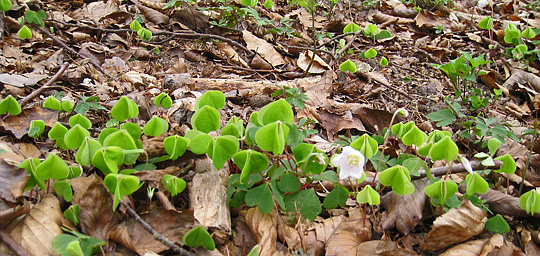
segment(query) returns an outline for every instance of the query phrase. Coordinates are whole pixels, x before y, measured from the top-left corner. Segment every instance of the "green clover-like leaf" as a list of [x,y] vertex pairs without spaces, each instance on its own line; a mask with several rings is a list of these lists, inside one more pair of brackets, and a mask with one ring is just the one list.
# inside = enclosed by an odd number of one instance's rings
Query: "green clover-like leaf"
[[379,205],[380,203],[380,194],[376,191],[369,185],[366,185],[357,195],[357,202],[360,204],[364,204],[366,203],[370,205]]
[[414,185],[410,182],[411,180],[409,172],[407,168],[401,165],[397,165],[387,169],[380,173],[379,180],[383,185],[387,186],[391,186],[393,191],[398,195],[408,194],[412,194],[414,191]]
[[475,173],[471,173],[466,176],[466,191],[467,195],[472,195],[476,193],[482,194],[487,192],[489,188],[489,186],[486,180],[482,178],[479,174]]
[[209,250],[214,250],[215,248],[215,243],[211,236],[206,229],[201,226],[197,226],[188,231],[182,238],[182,240],[184,244],[189,246],[195,248],[202,246],[206,249]]

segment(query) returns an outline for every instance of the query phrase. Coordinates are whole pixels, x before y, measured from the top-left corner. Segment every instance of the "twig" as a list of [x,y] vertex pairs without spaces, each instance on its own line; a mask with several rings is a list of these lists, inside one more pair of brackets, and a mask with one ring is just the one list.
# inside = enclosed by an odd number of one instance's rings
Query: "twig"
[[363,30],[360,29],[355,33],[354,34],[347,44],[337,53],[335,58],[333,58],[333,59],[329,65],[332,66],[336,63],[335,62],[334,60],[338,58],[346,51],[348,50],[356,39],[356,38]]
[[11,237],[3,228],[0,228],[0,241],[1,241],[7,245],[16,255],[21,256],[31,256],[31,254],[27,251],[18,243],[14,240]]
[[142,227],[152,235],[154,239],[159,241],[173,250],[181,255],[191,256],[195,256],[196,255],[184,249],[177,245],[173,242],[156,231],[137,214],[129,205],[122,201],[119,202],[125,207],[128,214],[132,216]]
[[73,49],[53,35],[47,30],[43,28],[38,26],[33,26],[36,28],[42,33],[46,35],[50,38],[56,43],[65,49],[72,54],[81,57],[87,58],[91,61],[89,62],[94,65],[96,69],[97,69],[106,76],[111,79],[116,81],[117,79],[114,77],[101,67],[101,65],[91,56],[87,55],[83,53],[79,53]]
[[39,95],[45,90],[49,88],[56,81],[57,81],[67,68],[70,64],[66,62],[67,63],[64,63],[53,77],[42,86],[36,90],[35,90],[24,98],[19,101],[19,103],[21,106],[25,104],[34,98]]

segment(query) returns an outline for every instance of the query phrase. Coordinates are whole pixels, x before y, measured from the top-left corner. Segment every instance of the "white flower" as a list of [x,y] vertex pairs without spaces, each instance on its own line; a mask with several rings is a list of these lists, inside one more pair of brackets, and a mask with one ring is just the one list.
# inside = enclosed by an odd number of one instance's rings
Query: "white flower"
[[335,166],[339,167],[340,170],[339,175],[339,179],[345,179],[349,177],[353,178],[358,179],[362,178],[364,172],[364,168],[365,158],[361,152],[349,146],[343,148],[342,153],[334,157],[331,162]]
[[400,108],[396,110],[397,114],[402,117],[408,117],[409,113],[405,108]]
[[482,0],[478,1],[478,6],[479,8],[483,8],[487,6],[488,2],[487,0]]
[[472,174],[473,173],[473,169],[472,166],[467,158],[463,157],[460,158],[462,164],[467,171]]

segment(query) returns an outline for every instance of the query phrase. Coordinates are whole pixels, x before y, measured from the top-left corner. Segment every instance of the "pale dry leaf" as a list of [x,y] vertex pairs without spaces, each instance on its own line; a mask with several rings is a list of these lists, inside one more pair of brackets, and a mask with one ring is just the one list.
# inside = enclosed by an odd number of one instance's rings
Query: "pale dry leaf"
[[2,184],[0,187],[0,199],[7,201],[7,202],[16,203],[18,198],[22,196],[27,181],[30,176],[25,170],[18,167],[10,164],[4,159],[0,157],[0,184]]
[[[59,202],[57,198],[51,195],[45,195],[42,201],[29,211],[29,213],[22,218],[17,219],[4,228],[11,236],[16,241],[27,251],[33,255],[56,255],[56,253],[52,247],[52,241],[54,237],[62,233],[61,224],[63,217]],[[4,255],[8,253],[3,243],[0,247],[0,254]]]
[[484,246],[482,252],[478,256],[488,256],[486,255],[495,256],[518,255],[526,256],[521,249],[515,246],[512,242],[508,241],[500,234],[494,234],[488,241]]
[[298,67],[305,71],[308,69],[310,63],[313,62],[312,63],[311,67],[309,69],[308,73],[319,74],[331,69],[331,67],[321,58],[317,55],[315,55],[315,57],[312,62],[312,58],[313,56],[313,52],[308,50],[308,51],[300,53],[297,63]]
[[220,51],[221,51],[231,60],[235,62],[239,63],[243,66],[247,68],[249,67],[247,63],[241,58],[240,57],[238,53],[230,44],[226,43],[222,43],[214,42],[214,43]]
[[269,214],[265,214],[261,212],[256,206],[245,211],[241,212],[245,219],[247,224],[255,238],[260,246],[260,255],[273,255],[278,252],[276,248],[277,236],[277,221],[275,216],[273,212]]
[[325,107],[332,107],[332,102],[329,98],[331,94],[332,90],[333,76],[334,72],[330,70],[325,73],[321,76],[311,77],[301,79],[297,79],[297,87],[302,89],[306,95],[308,99],[305,103],[306,105],[310,105],[316,108]]
[[382,197],[382,202],[384,206],[388,211],[387,217],[383,223],[383,229],[388,230],[395,228],[397,228],[399,232],[405,235],[409,234],[412,229],[417,225],[422,218],[422,213],[426,200],[426,196],[424,189],[430,181],[426,178],[412,181],[416,191],[409,195],[397,195],[393,192],[388,193]]
[[[190,230],[194,225],[193,211],[189,210],[181,212],[173,210],[166,210],[152,205],[149,211],[139,215],[141,218],[159,233],[175,243],[183,244],[182,240],[182,236]],[[159,253],[169,248],[157,240],[153,239],[152,234],[148,233],[135,219],[131,218],[122,223],[110,234],[110,238],[115,241],[140,254],[144,254],[147,250]]]
[[[332,255],[357,255],[357,248],[362,242],[367,241],[371,238],[371,223],[368,219],[364,221],[364,214],[362,209],[356,207],[349,210],[349,216],[343,219],[336,227],[336,228],[326,242],[326,253]],[[325,230],[325,237],[332,230]]]
[[511,72],[512,72],[512,76],[508,78],[502,86],[504,88],[511,90],[516,83],[521,83],[525,82],[529,84],[536,92],[540,92],[540,77],[536,75],[522,70],[516,69],[512,69]]
[[520,235],[520,239],[526,255],[540,255],[540,250],[539,246],[535,243],[535,239],[534,235],[538,235],[538,230],[534,230],[534,228],[529,226],[522,226],[521,224],[516,227],[516,231],[521,234]]
[[472,204],[469,200],[465,200],[459,208],[451,208],[448,212],[437,218],[434,222],[431,230],[421,243],[419,250],[426,252],[434,252],[445,248],[453,244],[465,241],[472,237],[481,233],[484,229],[485,222],[487,221],[487,213],[480,208]]
[[17,74],[10,74],[6,73],[4,74],[0,74],[0,82],[6,84],[13,86],[22,88],[26,86],[29,86],[37,84],[40,81],[50,76],[46,75],[42,75],[33,73]]
[[275,48],[265,40],[257,37],[247,30],[242,31],[244,41],[246,42],[248,49],[256,51],[259,54],[266,60],[274,67],[281,65],[286,64],[286,63],[281,54],[275,50]]
[[[300,8],[295,11],[293,11],[290,15],[298,14],[298,20],[303,24],[306,29],[311,29],[313,25],[312,15],[304,8]],[[314,25],[316,29],[319,29],[324,27],[323,23],[327,21],[328,20],[324,17],[320,16],[315,16],[315,21]]]
[[479,239],[477,240],[469,241],[465,243],[459,244],[445,251],[444,253],[440,254],[440,256],[477,256],[481,253],[484,246],[488,241],[488,239]]
[[150,83],[156,84],[157,80],[156,77],[147,74],[141,73],[134,71],[129,71],[129,72],[122,74],[121,79],[124,81],[132,83],[134,85],[141,85],[146,86]]
[[383,240],[374,240],[370,241],[363,242],[357,246],[357,255],[372,256],[377,256],[389,251],[392,251],[399,248],[397,243],[393,241]]

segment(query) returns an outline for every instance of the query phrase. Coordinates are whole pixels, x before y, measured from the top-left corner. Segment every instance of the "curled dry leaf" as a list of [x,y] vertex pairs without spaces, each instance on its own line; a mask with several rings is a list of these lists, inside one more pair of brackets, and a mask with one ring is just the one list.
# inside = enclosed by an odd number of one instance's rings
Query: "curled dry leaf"
[[[317,55],[315,55],[315,57],[311,66],[309,69],[308,73],[319,74],[331,69],[331,67],[321,58]],[[308,68],[313,56],[313,52],[308,50],[308,51],[300,53],[300,55],[297,61],[297,65],[303,70],[306,71]]]
[[506,81],[502,86],[503,88],[510,89],[517,83],[521,83],[525,82],[529,84],[536,92],[540,92],[540,77],[534,74],[524,71],[517,69],[512,69],[512,75]]
[[412,181],[415,188],[414,194],[397,196],[393,191],[382,197],[382,202],[384,206],[388,211],[388,215],[383,224],[383,230],[390,230],[396,227],[400,233],[407,235],[418,223],[422,217],[422,213],[426,200],[426,196],[424,189],[430,181],[426,178]]
[[[182,236],[190,230],[194,225],[193,211],[189,210],[181,212],[173,210],[167,210],[151,205],[150,210],[139,216],[159,233],[176,243],[182,244]],[[151,251],[159,253],[169,248],[160,242],[160,241],[153,239],[152,235],[148,232],[134,219],[130,219],[120,224],[110,235],[111,239],[142,255],[147,251]]]
[[[55,236],[63,233],[62,229],[60,228],[63,217],[58,199],[51,195],[45,195],[42,201],[29,211],[29,213],[22,218],[17,219],[5,227],[5,231],[27,251],[33,255],[56,255],[56,253],[52,247],[52,241]],[[10,255],[11,253],[3,243],[0,246],[0,255]]]
[[244,41],[246,42],[248,49],[256,51],[259,54],[274,67],[280,65],[287,64],[286,63],[281,54],[275,50],[275,48],[265,40],[257,37],[247,30],[242,31]]
[[434,223],[431,230],[421,243],[419,250],[426,252],[434,252],[445,248],[453,244],[465,241],[472,237],[481,233],[484,229],[485,222],[487,221],[487,213],[480,208],[474,205],[466,199],[459,208],[453,208],[443,215],[437,218]]
[[113,201],[112,196],[104,185],[103,180],[95,175],[87,177],[79,177],[72,179],[71,183],[74,193],[73,204],[79,204],[79,217],[81,229],[81,232],[97,238],[103,241],[108,241],[111,232],[116,229],[119,222],[118,212],[113,210]]
[[260,247],[260,255],[280,255],[276,248],[277,236],[277,221],[273,212],[269,214],[264,214],[256,207],[240,212],[244,217],[248,226],[250,229]]
[[522,250],[517,247],[510,242],[505,239],[502,234],[494,234],[483,247],[482,252],[478,256],[497,255],[524,255]]
[[526,254],[527,255],[540,255],[540,249],[536,242],[534,241],[538,241],[534,235],[538,235],[538,230],[534,230],[534,228],[529,226],[524,226],[520,224],[516,228],[517,233],[520,234],[520,238],[522,246],[522,249],[523,247]]
[[[349,210],[349,217],[345,217],[342,221],[335,223],[325,223],[324,230],[317,229],[317,237],[321,236],[325,239],[326,251],[326,255],[363,255],[356,250],[362,242],[367,241],[371,238],[371,222],[368,220],[364,220],[363,210],[359,208],[353,208]],[[328,224],[332,225],[327,228]],[[332,226],[336,227],[332,228]]]
[[155,24],[167,24],[171,21],[170,20],[168,16],[160,12],[148,7],[141,5],[136,5],[137,9],[141,12],[146,19],[154,23]]
[[22,196],[26,183],[30,175],[24,170],[15,166],[8,164],[4,158],[0,158],[0,184],[2,184],[0,187],[0,199],[12,203],[16,203],[18,197]]
[[444,253],[440,254],[440,256],[477,256],[481,253],[484,246],[488,241],[490,239],[477,239],[479,240],[475,240],[460,244],[457,245],[445,251]]

